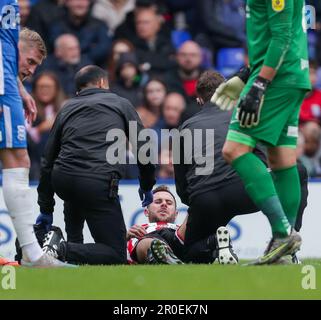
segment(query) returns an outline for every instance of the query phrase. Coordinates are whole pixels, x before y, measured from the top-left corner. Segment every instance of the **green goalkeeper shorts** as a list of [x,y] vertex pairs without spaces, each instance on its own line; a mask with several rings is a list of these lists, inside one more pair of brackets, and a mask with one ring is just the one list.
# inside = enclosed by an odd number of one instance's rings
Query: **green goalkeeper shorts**
[[[298,124],[300,108],[307,91],[303,89],[292,88],[290,89],[269,87],[266,92],[260,115],[260,121],[257,126],[250,128],[241,128],[237,116],[237,108],[235,108],[230,124],[228,133],[227,140],[237,142],[254,148],[258,141],[270,147],[274,146],[283,147],[296,148],[298,135]],[[242,92],[241,97],[245,95],[249,89],[248,87]]]

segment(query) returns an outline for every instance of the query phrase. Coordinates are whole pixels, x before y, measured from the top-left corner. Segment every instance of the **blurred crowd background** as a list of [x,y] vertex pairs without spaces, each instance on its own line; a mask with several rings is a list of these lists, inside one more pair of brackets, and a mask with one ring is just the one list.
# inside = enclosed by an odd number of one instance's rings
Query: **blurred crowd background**
[[[19,0],[21,15],[21,25],[28,27],[40,33],[46,43],[49,55],[33,77],[26,85],[35,99],[39,110],[36,122],[31,126],[27,127],[30,159],[32,163],[30,175],[31,181],[39,178],[40,161],[49,132],[58,111],[62,108],[66,99],[75,95],[74,76],[79,69],[88,64],[96,64],[108,70],[111,90],[132,102],[146,127],[154,129],[160,135],[161,129],[177,128],[181,123],[199,110],[196,100],[195,86],[199,75],[205,70],[211,68],[218,70],[227,78],[247,62],[245,24],[245,0],[239,0],[37,0]],[[305,1],[316,8],[316,29],[308,31],[311,78],[313,89],[306,97],[301,109],[300,118],[300,131],[297,156],[306,166],[311,177],[321,177],[321,67],[321,1]],[[159,150],[159,156],[162,164],[158,166],[158,178],[173,179],[173,171],[171,150]],[[130,166],[125,179],[137,179],[137,173],[135,166]]]

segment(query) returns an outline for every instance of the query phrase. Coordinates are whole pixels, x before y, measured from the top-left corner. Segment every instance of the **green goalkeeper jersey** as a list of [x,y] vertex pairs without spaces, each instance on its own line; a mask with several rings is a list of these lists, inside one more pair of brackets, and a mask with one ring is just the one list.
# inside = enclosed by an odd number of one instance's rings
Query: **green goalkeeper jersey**
[[247,6],[246,10],[247,16],[247,32],[249,60],[251,71],[250,84],[257,77],[263,65],[271,67],[278,71],[270,86],[277,87],[311,89],[309,77],[308,52],[307,45],[307,33],[304,12],[305,0],[247,0]]

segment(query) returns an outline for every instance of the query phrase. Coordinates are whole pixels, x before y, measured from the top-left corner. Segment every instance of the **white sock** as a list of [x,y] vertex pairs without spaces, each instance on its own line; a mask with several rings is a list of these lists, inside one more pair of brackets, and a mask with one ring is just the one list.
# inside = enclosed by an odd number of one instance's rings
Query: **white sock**
[[33,243],[26,245],[22,247],[23,260],[33,262],[39,260],[44,253],[38,243],[39,242],[33,242]]
[[15,228],[20,245],[22,248],[24,259],[32,262],[37,260],[41,257],[43,253],[38,243],[34,233],[33,225],[34,221],[32,196],[32,192],[29,186],[29,169],[25,168],[14,168],[12,169],[3,169],[3,192],[4,200]]

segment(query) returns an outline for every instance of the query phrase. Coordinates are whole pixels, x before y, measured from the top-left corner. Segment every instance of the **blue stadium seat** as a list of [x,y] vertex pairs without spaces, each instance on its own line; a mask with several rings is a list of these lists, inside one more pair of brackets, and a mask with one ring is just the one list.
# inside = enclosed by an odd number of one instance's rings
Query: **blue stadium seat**
[[216,69],[226,77],[227,77],[234,73],[241,67],[244,65],[245,50],[242,48],[223,48],[218,51],[216,65]]
[[171,33],[171,40],[173,45],[177,50],[185,41],[190,40],[192,39],[191,35],[188,31],[184,30],[173,30]]
[[205,47],[203,47],[201,48],[202,52],[202,60],[201,67],[205,69],[212,69],[213,67],[213,54],[211,50]]
[[321,67],[319,67],[317,71],[317,79],[316,88],[321,89]]

